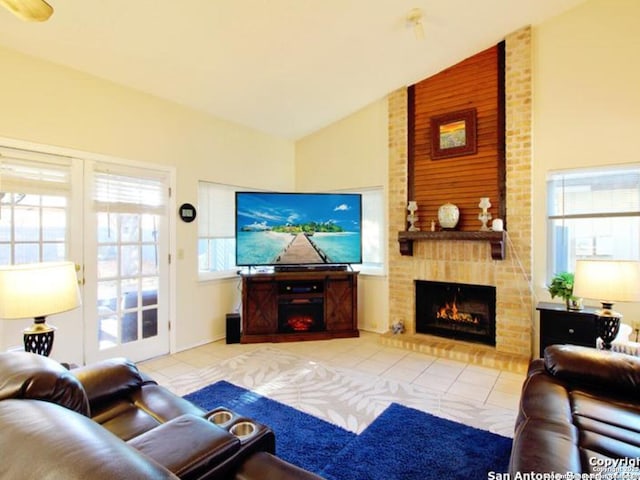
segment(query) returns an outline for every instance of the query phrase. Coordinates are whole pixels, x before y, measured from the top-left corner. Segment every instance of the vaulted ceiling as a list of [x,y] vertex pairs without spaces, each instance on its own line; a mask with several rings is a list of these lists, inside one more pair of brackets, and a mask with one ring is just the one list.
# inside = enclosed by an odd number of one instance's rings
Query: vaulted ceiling
[[[580,3],[585,0],[51,0],[47,0],[56,11],[46,23],[23,22],[0,7],[0,45],[81,71],[286,139],[298,139],[356,111],[399,87],[417,82],[504,39],[505,35],[529,24],[535,25]],[[415,7],[422,13],[423,39],[418,39],[407,17]]]

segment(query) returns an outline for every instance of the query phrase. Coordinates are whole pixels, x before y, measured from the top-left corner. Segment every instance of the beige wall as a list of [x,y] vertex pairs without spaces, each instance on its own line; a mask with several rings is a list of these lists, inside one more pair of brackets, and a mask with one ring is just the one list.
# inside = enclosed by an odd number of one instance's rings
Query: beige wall
[[[386,163],[388,155],[387,116],[387,100],[383,99],[374,103],[344,119],[300,140],[296,144],[295,178],[296,188],[302,191],[324,191],[383,186],[386,195],[387,175]],[[372,331],[386,331],[388,323],[387,318],[387,294],[388,286],[386,276],[359,275],[359,293],[358,324],[360,329]]]
[[[539,301],[551,300],[544,286],[552,272],[546,272],[545,180],[548,171],[560,169],[640,162],[640,144],[637,140],[640,129],[640,63],[638,59],[640,32],[637,25],[640,14],[640,3],[636,0],[592,0],[535,28],[533,34],[534,66],[533,70],[534,110],[533,144],[534,286]],[[640,328],[640,304],[617,304],[615,308],[625,315],[625,321],[634,321]],[[587,301],[592,306],[598,302]]]
[[[269,189],[291,190],[294,186],[294,146],[292,142],[278,139],[93,77],[0,48],[0,63],[2,70],[0,77],[0,137],[112,156],[136,162],[150,162],[176,168],[176,206],[186,201],[197,205],[197,181],[202,180]],[[233,311],[238,303],[237,280],[233,279],[200,283],[197,279],[197,228],[195,224],[186,224],[176,220],[176,242],[171,251],[184,253],[176,262],[176,318],[172,319],[175,348],[179,350],[225,336],[225,313]],[[65,347],[76,350],[81,343],[81,325],[70,325],[62,321],[53,354],[60,359],[81,361],[77,352],[64,351]],[[0,322],[0,350],[16,343],[21,328],[26,327],[19,322]]]

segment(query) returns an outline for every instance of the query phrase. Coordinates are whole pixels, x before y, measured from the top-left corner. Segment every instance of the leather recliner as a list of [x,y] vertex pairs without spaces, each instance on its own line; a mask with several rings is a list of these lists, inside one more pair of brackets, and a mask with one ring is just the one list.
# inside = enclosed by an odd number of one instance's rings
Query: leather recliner
[[220,426],[208,420],[209,413],[164,388],[140,372],[132,362],[119,358],[69,370],[52,359],[25,352],[0,353],[0,449],[3,453],[3,460],[0,464],[0,478],[43,479],[135,479],[139,478],[226,479],[250,480],[271,479],[301,479],[316,480],[321,478],[275,457],[275,436],[269,427],[240,416],[234,416],[234,422],[251,421],[257,427],[251,437],[242,439],[230,432],[232,425]]
[[[522,389],[519,412],[516,423],[509,472],[514,479],[517,473],[532,473],[565,475],[569,473],[585,475],[589,478],[640,478],[640,358],[620,353],[570,345],[552,345],[545,349],[544,358],[532,361]],[[587,478],[573,476],[569,478]]]

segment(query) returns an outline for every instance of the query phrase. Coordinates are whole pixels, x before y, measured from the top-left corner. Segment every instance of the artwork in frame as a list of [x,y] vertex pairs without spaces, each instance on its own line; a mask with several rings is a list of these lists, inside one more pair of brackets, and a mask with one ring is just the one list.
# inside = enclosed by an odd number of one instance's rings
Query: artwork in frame
[[477,150],[476,135],[476,109],[472,108],[431,117],[430,121],[431,127],[431,159],[440,159],[468,155],[475,154]]

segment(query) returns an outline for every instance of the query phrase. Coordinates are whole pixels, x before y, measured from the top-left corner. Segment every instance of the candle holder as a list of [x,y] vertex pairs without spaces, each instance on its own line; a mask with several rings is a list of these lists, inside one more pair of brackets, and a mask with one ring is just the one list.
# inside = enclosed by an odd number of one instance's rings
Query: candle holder
[[418,231],[421,230],[417,227],[415,225],[418,220],[418,216],[415,212],[418,210],[417,201],[409,201],[407,207],[408,212],[409,210],[409,214],[407,217],[407,221],[409,222],[409,226],[408,231]]
[[478,215],[478,219],[482,222],[482,227],[481,225],[480,231],[491,231],[487,224],[491,220],[492,216],[488,211],[491,205],[489,197],[481,197],[480,202],[478,206],[482,209],[482,212]]

